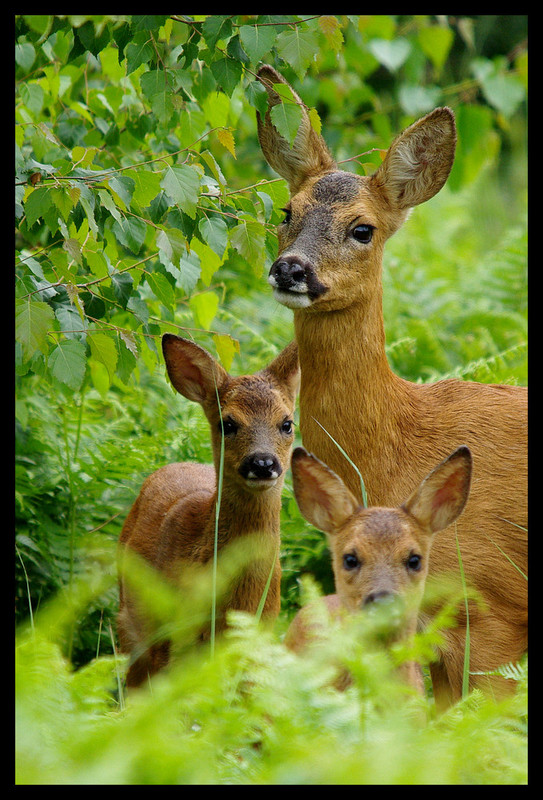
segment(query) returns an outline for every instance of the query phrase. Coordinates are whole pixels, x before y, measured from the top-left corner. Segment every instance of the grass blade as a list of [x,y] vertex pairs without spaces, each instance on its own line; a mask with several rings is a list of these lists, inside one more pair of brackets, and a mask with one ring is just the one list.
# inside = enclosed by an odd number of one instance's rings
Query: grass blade
[[356,472],[359,477],[361,487],[362,499],[364,507],[367,508],[368,506],[367,495],[364,482],[361,474],[358,468],[344,450],[324,427],[320,422],[313,417],[313,419],[321,428],[332,441]]
[[468,697],[469,689],[469,675],[470,647],[470,638],[469,615],[467,588],[462,560],[457,533],[455,535],[457,552],[461,579],[464,597],[466,616],[466,631],[464,657],[462,684],[462,698]]

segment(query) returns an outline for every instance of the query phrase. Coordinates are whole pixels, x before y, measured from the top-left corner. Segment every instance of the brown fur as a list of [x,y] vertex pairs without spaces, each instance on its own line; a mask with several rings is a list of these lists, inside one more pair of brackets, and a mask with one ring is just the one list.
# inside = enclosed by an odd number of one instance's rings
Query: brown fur
[[[300,511],[311,524],[328,534],[331,551],[336,593],[323,598],[331,618],[338,618],[344,610],[352,614],[383,599],[400,598],[404,602],[403,622],[392,638],[405,638],[414,635],[428,569],[430,552],[434,535],[454,522],[462,513],[469,494],[472,466],[471,454],[468,448],[460,447],[434,469],[398,508],[373,507],[364,508],[339,477],[318,459],[301,448],[295,450],[292,457],[293,487]],[[311,609],[301,609],[292,622],[285,639],[286,645],[295,652],[303,652],[320,632],[311,619]],[[412,661],[401,666],[404,679],[421,693],[423,687],[419,666]],[[345,564],[345,559],[355,559],[355,566]]]
[[[216,630],[224,629],[226,610],[232,609],[256,612],[274,561],[275,567],[262,615],[274,619],[280,608],[279,524],[282,486],[291,451],[293,434],[281,428],[292,417],[299,380],[296,344],[292,343],[265,369],[252,376],[232,377],[202,348],[190,341],[166,333],[163,339],[164,356],[172,383],[179,392],[202,405],[210,424],[215,466],[193,463],[173,463],[158,470],[147,478],[125,522],[120,538],[120,555],[128,549],[138,554],[175,584],[189,565],[208,563],[213,557],[218,474],[221,442],[220,417],[215,388],[218,394],[223,422],[234,421],[237,426],[235,433],[224,435],[223,483],[218,528],[218,549],[242,537],[251,541],[250,565],[235,582],[219,611]],[[144,610],[138,609],[136,599],[127,591],[121,570],[118,630],[122,651],[132,654],[134,660],[128,671],[127,686],[136,686],[169,662],[169,642],[162,642],[147,648],[146,641],[152,635]],[[246,475],[245,461],[256,453],[273,456],[277,462],[278,477],[251,481]]]
[[[359,478],[317,422],[342,446],[361,471],[371,504],[394,506],[438,459],[464,442],[472,450],[475,466],[471,498],[456,528],[466,575],[486,602],[486,611],[470,605],[470,667],[473,672],[489,670],[521,657],[527,646],[527,583],[516,567],[527,573],[527,389],[447,380],[431,384],[414,384],[391,372],[386,356],[382,304],[382,255],[386,240],[404,223],[410,208],[430,198],[444,185],[453,162],[456,136],[452,111],[443,107],[432,112],[397,136],[379,169],[370,177],[355,176],[357,191],[345,192],[345,173],[337,169],[321,137],[307,135],[302,127],[295,143],[295,161],[268,118],[258,120],[260,140],[268,162],[291,183],[290,220],[279,226],[279,256],[269,273],[278,300],[292,307],[301,368],[300,425],[304,445],[341,475],[351,490],[360,497]],[[447,635],[447,644],[432,671],[436,699],[441,708],[460,696],[464,650],[464,621],[459,615],[459,628]],[[454,531],[440,537],[432,551],[430,574],[459,570]],[[280,272],[295,264],[298,291],[280,291]],[[374,226],[370,243],[355,241],[351,231],[359,225]],[[490,688],[498,693],[512,684],[496,678]],[[264,73],[267,83],[283,80],[268,66]],[[489,679],[472,676],[471,685],[489,685]]]

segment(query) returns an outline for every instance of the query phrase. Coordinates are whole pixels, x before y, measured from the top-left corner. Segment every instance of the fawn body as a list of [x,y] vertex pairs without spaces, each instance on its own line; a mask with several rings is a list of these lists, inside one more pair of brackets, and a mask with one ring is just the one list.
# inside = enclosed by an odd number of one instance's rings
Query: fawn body
[[[526,388],[445,380],[432,384],[414,384],[392,373],[386,357],[382,304],[382,255],[385,242],[404,222],[412,207],[431,198],[445,183],[454,159],[456,135],[453,113],[447,108],[437,109],[399,134],[374,174],[365,178],[338,169],[323,140],[312,128],[306,111],[302,107],[302,122],[292,147],[277,133],[268,114],[258,121],[259,138],[266,160],[289,183],[291,198],[279,231],[279,256],[270,269],[269,281],[279,302],[293,308],[301,371],[300,428],[304,445],[340,475],[354,494],[360,498],[359,478],[322,427],[340,444],[361,471],[371,505],[395,506],[434,464],[462,441],[471,448],[476,466],[469,503],[458,525],[458,540],[467,577],[486,601],[486,611],[470,604],[471,671],[485,671],[520,658],[527,646],[527,583],[522,573],[527,570],[527,395]],[[431,667],[437,704],[442,708],[461,695],[466,617],[459,611],[458,627],[449,633],[439,661]],[[430,572],[459,571],[454,537],[442,536],[433,546]],[[268,92],[270,107],[281,100],[272,85],[286,81],[270,67],[262,66],[258,74]],[[505,690],[505,680],[491,679],[494,692]],[[472,677],[472,684],[489,684],[489,679]]]
[[[340,478],[321,461],[301,448],[296,448],[292,457],[293,488],[301,513],[313,525],[328,535],[332,557],[336,594],[326,596],[324,600],[330,614],[335,617],[343,611],[354,612],[385,600],[400,598],[404,604],[403,620],[397,635],[407,637],[415,633],[429,564],[429,556],[434,534],[452,524],[462,513],[469,493],[472,465],[471,453],[467,447],[460,447],[434,469],[401,505],[395,508],[372,507],[364,508]],[[285,641],[288,647],[296,652],[301,652],[309,645],[316,632],[308,618],[307,607],[300,610],[290,625]],[[419,667],[413,662],[407,662],[401,667],[404,679],[421,693],[423,688]]]
[[[163,350],[169,376],[174,387],[187,398],[201,404],[210,423],[214,461],[214,466],[188,462],[165,465],[147,478],[125,522],[120,538],[121,556],[126,548],[138,554],[171,581],[178,581],[184,566],[207,563],[213,558],[218,475],[222,434],[224,430],[223,482],[218,523],[218,549],[242,537],[250,539],[251,557],[249,565],[235,581],[221,607],[216,626],[217,631],[224,628],[227,608],[256,613],[272,568],[273,572],[262,613],[266,617],[276,617],[280,607],[280,578],[279,549],[281,492],[293,442],[292,418],[299,380],[296,344],[292,343],[265,369],[251,376],[232,377],[202,348],[192,342],[166,333],[163,338]],[[144,609],[138,609],[135,599],[127,589],[121,572],[118,629],[122,651],[132,654],[134,660],[127,674],[127,686],[137,686],[169,661],[169,642],[156,642],[148,647],[145,640],[149,634]]]

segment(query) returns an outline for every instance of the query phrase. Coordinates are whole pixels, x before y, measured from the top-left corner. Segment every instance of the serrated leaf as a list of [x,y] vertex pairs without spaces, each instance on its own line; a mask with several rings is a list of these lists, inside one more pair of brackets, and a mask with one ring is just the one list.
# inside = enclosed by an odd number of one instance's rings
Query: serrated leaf
[[265,244],[266,234],[264,226],[258,222],[249,220],[243,220],[230,231],[230,241],[232,245],[245,259],[250,264],[257,275],[260,273],[265,261]]
[[234,158],[236,158],[235,149],[235,141],[232,132],[230,128],[223,128],[218,131],[217,134],[219,140],[222,145],[231,153]]
[[243,25],[239,31],[241,40],[244,48],[253,63],[259,62],[266,53],[270,50],[274,43],[277,36],[277,31],[274,26],[250,25]]
[[226,94],[230,97],[240,81],[242,73],[242,64],[238,61],[225,57],[211,63],[211,70],[216,81]]
[[24,202],[24,208],[28,227],[32,227],[34,223],[48,211],[52,204],[51,191],[51,187],[41,187],[34,190],[29,194]]
[[189,303],[194,315],[196,323],[204,329],[209,330],[212,322],[218,309],[219,303],[219,298],[214,292],[210,291],[195,295],[189,299]]
[[191,250],[189,253],[181,257],[179,263],[179,274],[176,283],[187,295],[190,295],[199,280],[201,272],[200,261],[198,254]]
[[222,217],[215,216],[203,217],[199,222],[198,227],[203,239],[219,257],[223,256],[228,243],[228,229],[226,223]]
[[160,185],[166,192],[173,202],[178,206],[194,220],[196,216],[196,209],[198,198],[199,180],[199,176],[196,170],[187,165],[177,165],[168,168],[165,173]]
[[173,228],[168,228],[159,231],[156,238],[156,242],[161,254],[164,254],[165,258],[175,266],[178,266],[180,258],[187,252],[186,238],[182,232]]
[[311,126],[319,136],[321,134],[322,124],[320,117],[316,108],[311,108],[308,113],[309,118]]
[[240,354],[240,348],[239,341],[226,334],[214,334],[212,337],[220,360],[224,368],[229,371],[231,367],[233,359],[236,353]]
[[16,320],[15,330],[16,340],[22,344],[23,360],[28,360],[38,351],[46,354],[49,350],[47,343],[47,332],[51,329],[54,319],[53,309],[46,303],[39,301],[26,300],[20,302],[16,310]]
[[303,115],[302,109],[298,104],[287,102],[283,102],[272,107],[270,111],[270,117],[273,124],[282,137],[288,141],[291,147],[296,137]]
[[161,303],[168,308],[172,308],[175,300],[175,294],[172,286],[167,277],[159,272],[153,272],[147,274],[146,278],[147,282],[154,294]]
[[50,355],[48,361],[48,365],[56,379],[65,384],[74,391],[79,391],[84,378],[86,367],[86,347],[82,342],[71,339],[67,339],[60,342]]
[[207,244],[201,242],[195,237],[191,243],[191,248],[198,256],[200,260],[200,279],[205,286],[209,286],[212,278],[223,262],[223,258],[219,257]]
[[279,54],[294,70],[301,79],[304,76],[310,63],[318,49],[318,43],[315,31],[308,29],[302,29],[301,26],[297,26],[292,30],[284,31],[277,36],[276,43],[276,49]]
[[153,48],[148,39],[148,35],[142,32],[136,35],[135,40],[128,44],[125,51],[127,63],[127,75],[135,71],[141,64],[149,62],[153,58],[154,52]]

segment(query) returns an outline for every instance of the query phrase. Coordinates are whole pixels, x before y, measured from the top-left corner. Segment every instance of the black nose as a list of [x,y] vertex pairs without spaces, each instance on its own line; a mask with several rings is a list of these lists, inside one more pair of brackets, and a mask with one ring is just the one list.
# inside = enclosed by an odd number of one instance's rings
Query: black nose
[[394,597],[394,593],[384,590],[381,591],[373,592],[367,595],[364,601],[364,606],[369,605],[376,603],[388,602],[392,601]]
[[244,459],[239,469],[240,474],[246,479],[275,479],[282,473],[282,469],[278,460],[273,454],[267,453],[254,453]]
[[277,288],[287,290],[299,284],[306,279],[306,269],[296,260],[279,259],[274,263],[270,269],[270,275],[274,277],[276,282]]

